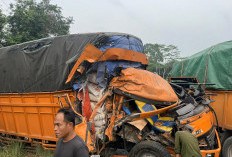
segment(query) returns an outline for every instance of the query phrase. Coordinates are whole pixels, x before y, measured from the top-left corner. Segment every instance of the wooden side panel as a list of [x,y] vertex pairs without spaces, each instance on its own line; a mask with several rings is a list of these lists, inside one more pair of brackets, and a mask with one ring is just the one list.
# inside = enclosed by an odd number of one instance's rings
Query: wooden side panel
[[4,122],[5,122],[2,111],[1,112],[1,107],[0,109],[0,133],[2,131],[6,131],[6,127]]
[[211,105],[214,109],[216,113],[218,120],[220,128],[221,126],[224,129],[228,129],[232,130],[232,96],[232,91],[207,91],[207,93],[214,93],[218,95],[214,96],[211,96],[211,99],[216,101],[212,103],[211,104]]
[[217,96],[211,96],[211,99],[216,101],[212,103],[211,104],[211,105],[214,109],[216,113],[219,125],[221,128],[223,125],[223,118],[224,120],[223,116],[224,114],[225,98],[225,94],[223,93],[217,93]]
[[38,137],[41,137],[42,135],[42,131],[40,126],[40,122],[39,115],[36,113],[27,113],[28,121],[28,126],[30,135]]
[[227,100],[228,98],[227,103],[225,107],[225,111],[227,112],[224,112],[225,114],[224,127],[229,129],[232,130],[232,92],[230,92],[229,94],[228,92],[227,98]]
[[6,125],[6,131],[10,133],[17,133],[16,130],[15,120],[12,112],[7,112],[3,113],[3,114]]
[[[56,141],[57,140],[55,136],[54,129],[54,119],[56,114],[60,107],[57,96],[58,95],[62,96],[65,92],[69,94],[73,103],[74,99],[74,94],[70,91],[62,91],[64,92],[42,93],[36,93],[14,94],[0,94],[0,133],[9,134],[17,136],[21,136],[35,139]],[[69,106],[68,105],[63,98],[61,103],[65,106]]]
[[20,133],[22,135],[28,135],[28,132],[26,119],[24,113],[25,112],[20,112],[22,113],[15,113],[15,122],[17,130],[17,133]]

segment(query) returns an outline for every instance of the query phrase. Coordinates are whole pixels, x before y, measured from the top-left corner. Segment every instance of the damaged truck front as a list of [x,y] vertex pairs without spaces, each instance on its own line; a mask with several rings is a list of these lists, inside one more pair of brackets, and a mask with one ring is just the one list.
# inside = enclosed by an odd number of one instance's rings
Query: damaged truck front
[[215,118],[215,123],[218,127],[220,137],[222,145],[222,152],[223,157],[232,157],[232,104],[232,84],[231,69],[232,55],[231,57],[232,49],[232,41],[227,41],[212,46],[182,60],[174,64],[171,74],[173,81],[177,82],[177,79],[183,85],[188,83],[192,84],[200,82],[201,85],[207,94],[214,102],[211,103],[212,108],[214,109],[217,117],[217,121]]
[[[0,127],[1,139],[9,139],[20,140],[30,143],[41,143],[44,148],[54,148],[56,140],[53,130],[53,121],[57,110],[61,107],[70,107],[76,114],[76,124],[75,129],[78,135],[84,139],[88,146],[91,154],[99,154],[105,156],[121,155],[134,157],[135,156],[169,156],[174,153],[174,143],[175,133],[180,126],[187,125],[199,140],[199,144],[203,156],[218,156],[220,149],[220,142],[216,131],[213,125],[213,115],[211,109],[203,102],[208,102],[208,98],[203,95],[195,96],[192,91],[183,88],[175,84],[170,84],[159,76],[146,70],[148,63],[148,59],[143,50],[143,45],[140,39],[132,35],[117,33],[97,33],[95,34],[86,34],[72,35],[46,39],[36,41],[1,49],[0,56],[3,65],[0,69],[3,74],[0,78],[1,82],[0,107],[1,107],[0,122]],[[10,61],[3,60],[10,56]]]

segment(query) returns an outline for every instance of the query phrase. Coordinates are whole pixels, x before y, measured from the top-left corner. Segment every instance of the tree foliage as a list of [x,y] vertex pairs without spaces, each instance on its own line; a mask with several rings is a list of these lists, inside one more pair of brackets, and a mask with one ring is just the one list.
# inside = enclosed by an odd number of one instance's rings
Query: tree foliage
[[173,45],[155,44],[150,44],[150,43],[144,45],[144,51],[149,57],[149,63],[148,70],[152,72],[154,72],[158,74],[164,78],[167,78],[170,72],[175,61],[179,59],[180,57],[180,52],[177,47]]
[[4,29],[6,25],[7,19],[6,20],[6,15],[3,14],[0,8],[0,47],[2,47],[4,42],[5,36],[5,30]]
[[34,0],[16,0],[16,4],[10,4],[10,13],[8,17],[7,16],[8,22],[8,27],[9,31],[8,36],[6,40],[5,46],[9,45],[16,44],[32,40],[34,40],[51,36],[64,35],[69,33],[70,24],[74,21],[71,17],[67,17],[67,18],[62,15],[61,8],[56,5],[50,4],[50,0],[43,0],[39,3]]

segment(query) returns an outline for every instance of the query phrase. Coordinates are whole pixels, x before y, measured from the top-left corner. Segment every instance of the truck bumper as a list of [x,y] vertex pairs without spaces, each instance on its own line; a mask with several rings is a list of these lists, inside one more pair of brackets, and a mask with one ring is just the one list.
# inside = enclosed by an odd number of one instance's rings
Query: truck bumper
[[219,157],[221,148],[221,145],[218,133],[216,129],[215,130],[217,140],[218,148],[217,149],[209,150],[201,150],[202,157]]

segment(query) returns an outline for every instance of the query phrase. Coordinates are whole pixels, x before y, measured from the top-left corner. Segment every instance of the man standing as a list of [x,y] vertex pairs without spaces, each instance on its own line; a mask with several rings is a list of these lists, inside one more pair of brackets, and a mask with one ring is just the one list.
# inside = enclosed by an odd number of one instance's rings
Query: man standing
[[56,149],[54,155],[56,157],[89,157],[89,151],[87,146],[83,140],[75,133],[75,113],[70,109],[61,108],[58,112],[55,118],[54,124],[55,126],[54,130],[56,135],[59,139],[57,143]]
[[181,154],[181,157],[200,157],[202,156],[200,152],[200,148],[199,147],[197,138],[191,133],[189,132],[192,132],[191,128],[187,128],[186,126],[183,127],[183,131],[177,131],[175,135],[175,149],[176,157],[180,157]]

